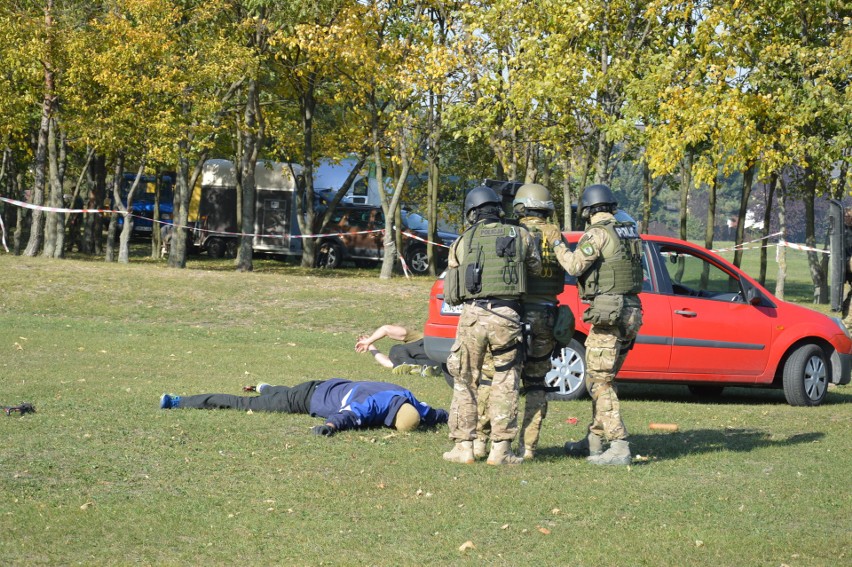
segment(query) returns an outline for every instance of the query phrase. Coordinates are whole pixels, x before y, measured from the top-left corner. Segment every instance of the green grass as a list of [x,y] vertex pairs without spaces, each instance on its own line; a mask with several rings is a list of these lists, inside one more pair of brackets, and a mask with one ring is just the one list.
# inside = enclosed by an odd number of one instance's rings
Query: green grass
[[[309,435],[316,418],[223,411],[162,411],[156,406],[161,393],[240,392],[241,386],[262,381],[289,384],[335,376],[397,381],[431,405],[448,408],[452,393],[441,378],[395,377],[353,349],[355,336],[388,321],[419,327],[427,314],[429,278],[378,280],[376,270],[309,271],[270,260],[257,261],[254,273],[233,273],[231,262],[191,260],[188,270],[173,270],[135,255],[129,266],[82,260],[51,261],[2,255],[0,265],[0,404],[35,403],[38,414],[0,419],[0,556],[4,564],[411,565],[423,564],[620,566],[697,565],[831,566],[849,563],[852,553],[850,485],[852,389],[831,387],[826,404],[817,408],[790,408],[780,391],[732,389],[716,404],[695,400],[683,387],[624,385],[619,392],[634,451],[647,459],[627,468],[595,468],[562,455],[563,442],[581,437],[590,414],[589,401],[551,403],[537,460],[517,467],[462,466],[443,462],[440,454],[450,447],[446,427],[404,435],[387,430],[345,432],[328,439]],[[648,422],[677,422],[678,433],[652,433]],[[791,276],[807,277],[804,269],[791,270]],[[468,540],[476,547],[458,550]]]

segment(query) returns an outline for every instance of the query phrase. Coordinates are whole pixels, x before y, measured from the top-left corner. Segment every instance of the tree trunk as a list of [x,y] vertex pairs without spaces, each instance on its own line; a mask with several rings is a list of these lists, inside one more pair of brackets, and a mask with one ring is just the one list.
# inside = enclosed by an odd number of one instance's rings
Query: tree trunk
[[[805,206],[805,245],[812,249],[816,249],[815,226],[815,212],[814,201],[816,194],[816,182],[815,171],[809,167],[805,170],[805,190],[803,198]],[[807,254],[808,264],[814,286],[814,303],[823,304],[828,302],[828,288],[825,275],[821,268],[817,252],[809,250]]]
[[[56,118],[52,117],[49,124],[48,143],[48,163],[50,195],[49,203],[52,208],[63,208],[64,204],[63,187],[64,166],[63,162],[66,156],[64,137],[59,129]],[[65,213],[57,212],[48,212],[46,220],[45,242],[43,256],[49,258],[64,258]]]
[[428,229],[427,258],[429,262],[429,272],[432,277],[437,276],[437,264],[434,243],[442,242],[438,239],[438,195],[440,188],[440,157],[442,126],[443,96],[432,92],[430,96],[429,129],[428,135],[429,145],[427,152],[427,198],[428,206],[427,211]]
[[679,238],[682,240],[688,240],[688,227],[687,222],[689,193],[691,188],[692,182],[693,153],[689,149],[681,162],[680,193],[679,230]]
[[760,269],[758,281],[765,286],[766,284],[767,262],[767,257],[768,243],[766,239],[770,233],[772,205],[773,204],[775,188],[777,184],[778,176],[774,172],[771,176],[769,184],[766,189],[765,204],[765,209],[763,219],[763,226],[762,235],[764,238],[763,245],[760,249]]
[[[122,211],[124,218],[124,222],[120,236],[118,262],[123,263],[129,263],[129,242],[133,227],[133,218],[131,215],[133,200],[140,184],[141,178],[144,172],[145,162],[144,158],[140,161],[140,165],[133,183],[128,193],[126,207],[121,206],[118,191],[121,185],[121,181],[114,185],[115,197]],[[123,178],[123,173],[119,178]]]
[[108,226],[105,253],[105,262],[116,262],[116,257],[115,247],[118,215],[121,206],[120,195],[120,185],[123,174],[123,170],[124,160],[123,155],[120,151],[116,158],[114,169],[112,188],[111,194],[112,210]]
[[253,233],[255,222],[256,195],[255,172],[259,148],[263,135],[258,100],[258,86],[256,80],[249,80],[246,105],[244,115],[244,125],[242,138],[244,151],[240,164],[242,184],[242,231],[245,235],[240,238],[240,246],[236,264],[237,271],[246,272],[253,270]]
[[170,268],[186,268],[188,231],[187,227],[188,221],[188,206],[192,184],[188,178],[189,174],[189,164],[187,156],[189,142],[183,139],[179,144],[179,151],[173,200],[172,232],[170,237],[168,258],[167,263]]
[[[86,202],[86,208],[93,209],[100,209],[105,206],[106,190],[106,172],[105,155],[97,154],[89,165],[87,172],[89,190]],[[100,213],[87,213],[84,217],[84,232],[81,251],[87,254],[98,255],[102,253],[102,242],[103,218]]]
[[743,183],[736,231],[733,264],[740,268],[743,252],[741,246],[744,240],[744,234],[747,211],[752,188],[752,184],[755,170],[755,167],[752,163],[745,171],[743,177]]
[[[44,69],[44,94],[42,102],[42,111],[33,168],[34,183],[30,203],[41,207],[44,203],[45,175],[49,126],[56,105],[55,86],[55,75],[50,57],[52,53],[54,22],[52,16],[54,0],[47,0],[45,10],[45,25],[47,48],[46,52],[48,60],[41,62]],[[29,240],[23,255],[33,257],[37,255],[42,246],[44,227],[44,216],[42,211],[33,209]]]
[[[787,267],[786,258],[787,246],[779,245],[776,251],[776,257],[778,265],[778,270],[775,289],[775,296],[782,300],[784,299]],[[787,242],[786,207],[786,185],[782,178],[780,179],[781,185],[778,194],[778,211],[779,229],[780,233],[779,240],[783,242]]]
[[[706,220],[704,247],[710,250],[713,248],[715,225],[715,219],[716,205],[718,186],[718,175],[714,175],[711,181],[710,187],[708,189],[708,208]],[[704,263],[701,279],[702,290],[706,288],[709,275],[709,264]]]

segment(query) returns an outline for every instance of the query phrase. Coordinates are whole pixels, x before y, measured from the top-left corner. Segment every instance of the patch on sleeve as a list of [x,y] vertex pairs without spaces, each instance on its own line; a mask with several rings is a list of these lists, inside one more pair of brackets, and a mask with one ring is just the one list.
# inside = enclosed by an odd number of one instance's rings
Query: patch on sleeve
[[580,251],[586,256],[590,256],[594,255],[595,251],[593,246],[588,241],[580,246]]

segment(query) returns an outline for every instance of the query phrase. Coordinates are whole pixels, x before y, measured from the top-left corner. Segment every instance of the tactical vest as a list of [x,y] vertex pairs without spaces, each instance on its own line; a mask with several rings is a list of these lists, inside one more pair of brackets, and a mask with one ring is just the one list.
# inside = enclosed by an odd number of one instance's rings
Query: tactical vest
[[526,245],[519,232],[525,229],[513,225],[498,223],[478,223],[466,231],[459,240],[458,249],[464,252],[459,266],[460,296],[463,301],[485,298],[518,298],[526,291],[527,281],[525,259],[527,255]]
[[537,276],[532,274],[528,276],[526,295],[532,297],[548,297],[555,301],[556,296],[563,292],[565,276],[564,270],[558,261],[550,243],[544,242],[544,236],[541,230],[547,224],[530,222],[525,224],[522,220],[523,225],[532,235],[540,252],[542,264],[541,275]]
[[609,236],[608,242],[600,252],[600,256],[592,267],[577,279],[582,298],[587,299],[602,294],[637,294],[642,290],[643,276],[641,247],[642,243],[634,223],[617,222],[612,218],[591,226],[605,229]]

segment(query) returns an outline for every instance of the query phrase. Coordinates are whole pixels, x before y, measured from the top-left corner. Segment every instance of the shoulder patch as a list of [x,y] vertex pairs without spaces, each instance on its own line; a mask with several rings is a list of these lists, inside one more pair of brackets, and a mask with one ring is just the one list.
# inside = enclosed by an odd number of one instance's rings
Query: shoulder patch
[[587,241],[588,242],[582,243],[579,247],[581,252],[586,256],[591,256],[595,254],[595,250],[591,243]]

